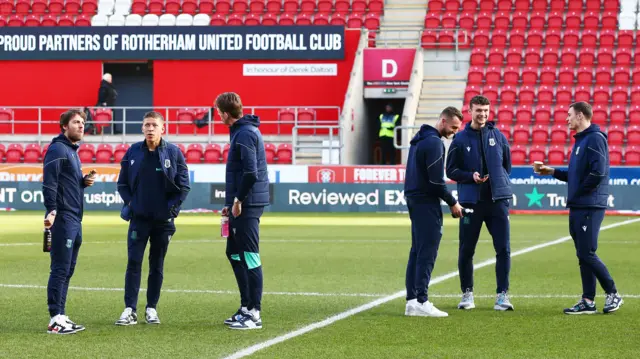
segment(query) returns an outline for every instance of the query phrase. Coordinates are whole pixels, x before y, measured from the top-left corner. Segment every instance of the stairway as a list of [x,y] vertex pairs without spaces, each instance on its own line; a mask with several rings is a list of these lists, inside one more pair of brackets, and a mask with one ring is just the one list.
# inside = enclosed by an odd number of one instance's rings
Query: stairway
[[428,124],[433,125],[444,108],[449,106],[453,106],[462,110],[464,99],[464,94],[467,83],[467,76],[461,76],[424,76],[418,107],[415,119],[415,125],[419,126],[423,124]]
[[388,0],[385,2],[384,15],[381,20],[380,31],[376,39],[376,47],[383,48],[396,48],[403,47],[414,48],[419,46],[421,38],[421,31],[424,27],[424,22],[427,10],[427,0]]

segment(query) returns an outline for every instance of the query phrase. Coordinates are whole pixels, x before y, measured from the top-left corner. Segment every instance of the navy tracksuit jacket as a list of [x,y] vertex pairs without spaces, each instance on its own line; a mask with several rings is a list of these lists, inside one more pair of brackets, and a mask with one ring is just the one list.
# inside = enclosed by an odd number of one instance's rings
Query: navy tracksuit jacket
[[183,155],[178,147],[162,139],[155,151],[149,151],[146,141],[135,143],[127,152],[121,162],[121,169],[118,181],[118,190],[124,202],[121,217],[130,222],[128,233],[128,261],[125,279],[125,305],[136,311],[141,278],[141,268],[147,241],[150,241],[149,273],[147,295],[147,308],[156,308],[160,295],[163,279],[164,260],[171,237],[175,232],[174,218],[178,216],[180,209],[190,190],[188,169]]
[[226,254],[234,271],[241,297],[241,305],[249,310],[253,309],[260,310],[263,285],[263,278],[261,262],[259,251],[259,222],[265,206],[269,205],[270,199],[266,155],[263,139],[259,130],[260,122],[259,117],[252,115],[246,115],[234,123],[230,129],[230,147],[226,167],[226,191],[225,206],[231,208],[235,198],[242,202],[242,211],[240,216],[235,218],[230,214],[230,234],[227,240]]
[[[509,199],[513,197],[509,177],[511,170],[511,160],[509,144],[506,138],[495,126],[494,122],[488,122],[480,131],[472,129],[470,121],[464,129],[456,135],[449,149],[447,160],[447,176],[457,182],[458,198],[463,207],[475,210],[461,220],[459,226],[459,258],[458,263],[462,291],[473,290],[473,258],[483,222],[485,223],[493,239],[493,243],[496,254],[496,271],[497,293],[505,292],[509,289],[510,250]],[[476,184],[473,178],[473,172],[478,172],[482,178],[489,174],[489,178],[484,184]]]
[[444,178],[444,159],[445,149],[439,133],[433,126],[423,125],[411,141],[407,163],[404,190],[411,221],[412,235],[412,243],[407,266],[405,283],[407,292],[406,300],[416,299],[421,303],[428,301],[428,286],[437,255],[442,234],[443,218],[440,201],[444,200],[450,207],[458,203],[448,190]]
[[43,194],[46,211],[45,217],[53,210],[57,210],[57,216],[51,229],[52,237],[50,275],[47,288],[48,300],[48,307],[51,317],[65,313],[66,298],[70,280],[74,273],[79,250],[82,243],[82,232],[81,223],[83,215],[83,198],[85,185],[80,161],[77,155],[78,145],[72,143],[63,133],[53,139],[43,160]]
[[568,183],[568,193],[567,206],[570,212],[569,217],[569,224],[570,234],[574,242],[579,263],[583,289],[583,297],[594,300],[596,288],[596,277],[607,294],[617,292],[614,281],[609,273],[608,269],[596,254],[599,233],[601,224],[604,218],[609,196],[608,187],[610,167],[607,137],[595,123],[583,131],[574,135],[576,141],[573,148],[567,171],[555,169],[553,176],[557,179]]

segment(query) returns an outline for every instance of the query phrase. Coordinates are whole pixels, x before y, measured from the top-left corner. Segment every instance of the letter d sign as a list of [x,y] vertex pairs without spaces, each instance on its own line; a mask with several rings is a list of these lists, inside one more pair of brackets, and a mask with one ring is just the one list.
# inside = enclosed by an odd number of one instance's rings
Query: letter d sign
[[396,76],[398,69],[397,63],[395,60],[391,59],[383,59],[382,62],[382,77],[385,78],[391,78],[395,76]]

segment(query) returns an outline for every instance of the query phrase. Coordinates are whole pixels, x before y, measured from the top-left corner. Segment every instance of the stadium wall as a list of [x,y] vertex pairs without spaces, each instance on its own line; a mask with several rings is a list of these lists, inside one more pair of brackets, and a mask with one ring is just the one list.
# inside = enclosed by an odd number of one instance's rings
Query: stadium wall
[[370,154],[365,149],[372,148],[371,140],[368,131],[361,131],[367,128],[366,122],[368,119],[366,115],[364,98],[363,94],[364,90],[363,82],[364,68],[363,64],[364,60],[364,54],[363,50],[367,47],[368,38],[366,35],[360,37],[359,42],[350,74],[342,109],[341,122],[344,147],[342,151],[344,157],[342,163],[347,164],[366,163]]

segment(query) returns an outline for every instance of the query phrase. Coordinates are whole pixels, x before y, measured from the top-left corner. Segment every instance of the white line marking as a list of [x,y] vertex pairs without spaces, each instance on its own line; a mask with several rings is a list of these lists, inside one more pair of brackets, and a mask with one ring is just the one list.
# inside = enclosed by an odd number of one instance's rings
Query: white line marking
[[[265,295],[299,296],[333,297],[383,297],[387,295],[386,293],[330,293],[308,292],[264,292]],[[221,290],[201,290],[179,289],[162,289],[162,293],[191,293],[214,294],[224,294],[237,295],[239,291]],[[123,292],[124,288],[112,288],[90,287],[77,287],[71,286],[68,288],[72,290],[88,291]],[[38,285],[8,284],[0,284],[0,288],[29,289],[46,289],[46,286]],[[140,291],[144,291],[147,289],[141,288]]]
[[[579,300],[582,294],[509,294],[510,298],[538,299],[558,299],[573,298]],[[461,298],[461,294],[429,294],[429,298]],[[629,298],[636,299],[640,298],[640,295],[636,294],[628,294],[620,293],[624,299]],[[474,293],[474,298],[486,299],[488,298],[492,299],[496,298],[496,295],[475,295]]]
[[[378,299],[341,313],[334,315],[323,320],[266,341],[256,344],[227,356],[225,359],[239,359],[253,354],[258,351],[318,329],[328,326],[336,322],[394,300],[405,297],[407,291],[403,290],[386,297]],[[512,258],[524,254],[540,249],[562,243],[571,239],[570,235],[553,241],[543,243],[510,253]],[[448,279],[458,276],[457,270],[432,279],[429,285],[431,286],[442,282]],[[616,223],[601,227],[601,231],[640,221],[640,217]],[[473,269],[479,269],[490,265],[496,262],[495,257],[475,265]]]

